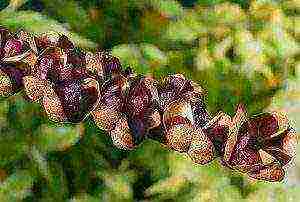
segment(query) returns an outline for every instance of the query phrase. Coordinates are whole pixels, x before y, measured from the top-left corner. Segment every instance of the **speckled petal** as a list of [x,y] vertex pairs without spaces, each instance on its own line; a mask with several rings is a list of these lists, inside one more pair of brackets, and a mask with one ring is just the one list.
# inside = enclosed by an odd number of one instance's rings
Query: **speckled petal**
[[134,138],[133,137],[130,129],[128,125],[127,118],[123,117],[121,117],[117,122],[114,129],[110,132],[111,137],[114,145],[119,148],[122,149],[127,150],[131,150],[135,148]]
[[43,98],[43,106],[47,115],[48,115],[49,119],[55,122],[67,122],[68,120],[66,115],[64,111],[62,103],[59,97],[56,93],[54,89],[49,86],[47,86],[47,92],[46,92],[44,97]]
[[43,97],[46,86],[47,85],[45,80],[42,80],[36,77],[32,76],[24,76],[23,79],[23,83],[25,92],[27,96],[32,102],[36,102],[40,100]]
[[194,162],[198,164],[206,164],[214,159],[214,148],[212,143],[210,139],[203,133],[201,129],[197,129],[199,130],[195,130],[193,134],[191,145],[187,153]]
[[176,150],[174,151],[182,152],[186,152],[189,150],[192,140],[193,133],[194,129],[192,128],[190,124],[178,124],[180,125],[175,125],[171,127],[167,130],[165,131],[166,143],[170,148]]

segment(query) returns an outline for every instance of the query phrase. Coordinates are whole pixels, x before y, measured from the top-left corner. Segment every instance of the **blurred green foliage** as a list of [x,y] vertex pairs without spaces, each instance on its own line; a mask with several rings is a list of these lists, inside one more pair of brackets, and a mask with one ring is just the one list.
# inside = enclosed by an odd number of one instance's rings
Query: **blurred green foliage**
[[[120,58],[123,65],[132,67],[137,73],[154,75],[158,79],[171,73],[182,73],[187,77],[196,81],[207,91],[207,102],[209,109],[213,114],[220,110],[233,114],[236,103],[245,102],[250,114],[268,110],[278,109],[286,111],[293,121],[293,125],[299,132],[300,88],[300,53],[299,49],[300,31],[300,0],[258,0],[254,1],[238,0],[193,0],[189,1],[161,0],[81,0],[0,0],[0,24],[15,30],[21,28],[37,34],[52,31],[62,32],[68,36],[79,46],[87,50],[107,49]],[[82,202],[107,201],[300,201],[300,158],[296,159],[294,165],[289,170],[287,179],[282,183],[253,182],[241,174],[222,168],[217,160],[206,166],[195,165],[187,158],[181,154],[169,151],[158,143],[150,140],[145,141],[138,149],[132,152],[121,151],[114,147],[106,133],[96,127],[91,119],[79,125],[57,125],[48,121],[43,111],[38,105],[29,103],[22,98],[21,94],[0,101],[0,201],[63,201]]]

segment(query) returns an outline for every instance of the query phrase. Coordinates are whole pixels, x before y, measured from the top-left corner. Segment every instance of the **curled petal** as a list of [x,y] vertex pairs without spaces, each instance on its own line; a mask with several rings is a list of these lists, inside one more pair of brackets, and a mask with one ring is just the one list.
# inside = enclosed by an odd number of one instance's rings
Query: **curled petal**
[[153,109],[155,110],[152,110],[145,112],[145,122],[146,128],[150,129],[149,130],[160,126],[161,122],[161,116],[158,110],[157,109]]
[[228,130],[232,123],[231,117],[226,114],[222,112],[219,112],[218,114],[205,124],[204,128],[203,126],[202,128],[204,132],[210,139],[213,142],[217,155],[222,155],[223,157],[224,151],[224,144],[227,140],[227,138]]
[[121,117],[117,122],[114,128],[110,133],[113,143],[115,146],[121,149],[127,150],[131,150],[135,148],[134,138],[133,137],[130,129],[128,125],[127,118],[123,117]]
[[[17,64],[17,67],[21,69],[25,69],[29,72],[31,67],[32,68],[33,68],[37,61],[37,55],[31,50],[29,50],[21,54],[15,56],[4,58],[3,57],[3,62],[9,63],[13,63]],[[24,64],[25,66],[21,65]]]
[[95,60],[98,61],[100,61],[102,67],[103,73],[103,77],[104,75],[105,79],[111,78],[115,76],[117,76],[121,73],[121,69],[122,67],[120,62],[118,58],[113,56],[108,53],[104,52],[98,52],[95,56],[99,58]]
[[91,78],[87,78],[83,80],[81,84],[81,93],[82,99],[80,100],[82,109],[87,112],[91,111],[97,106],[99,99],[99,93],[100,95],[99,88],[99,84],[96,79]]
[[202,97],[200,97],[196,99],[195,102],[192,103],[192,107],[194,123],[197,128],[201,128],[207,123],[209,119],[209,115],[205,105]]
[[73,43],[68,37],[64,35],[60,35],[58,39],[57,46],[61,48],[66,52],[68,52],[73,49],[75,48],[75,47]]
[[229,162],[230,167],[236,168],[241,171],[245,172],[249,171],[246,169],[251,169],[254,165],[262,163],[259,155],[256,151],[249,148],[245,148],[242,150],[237,150],[233,153]]
[[121,76],[117,77],[115,77],[109,80],[102,84],[100,92],[101,92],[101,97],[100,101],[101,105],[108,106],[114,109],[115,110],[120,111],[122,108],[124,104],[124,93],[128,87],[128,81],[125,77]]
[[251,117],[250,121],[253,128],[252,130],[256,131],[257,135],[263,138],[268,139],[276,136],[279,135],[288,128],[288,120],[286,115],[282,113],[278,112],[274,112],[272,113],[264,113]]
[[187,102],[182,100],[178,100],[169,104],[166,109],[163,115],[163,123],[165,128],[167,128],[179,123],[174,122],[174,120],[178,121],[185,120],[189,122],[189,124],[193,124],[194,120],[193,119],[193,115],[191,105]]
[[48,47],[53,47],[57,46],[60,36],[61,35],[57,32],[51,31],[52,32],[45,33],[38,37],[35,37],[35,41],[38,51],[41,51],[47,48]]
[[179,152],[186,152],[189,150],[192,140],[193,133],[194,129],[188,124],[178,124],[180,125],[175,125],[171,127],[167,130],[165,132],[166,144],[172,149]]
[[246,121],[247,119],[246,109],[245,109],[244,105],[240,104],[237,107],[235,116],[233,117],[231,126],[229,128],[228,136],[227,140],[225,144],[224,153],[223,159],[227,162],[229,162],[231,156],[234,151],[235,146],[238,140],[238,134],[241,127]]
[[276,161],[276,158],[268,152],[264,150],[260,149],[259,151],[260,159],[261,159],[263,164],[266,165],[273,163]]
[[69,74],[65,72],[67,72],[71,71],[71,66],[66,66],[67,60],[67,56],[63,51],[62,49],[55,47],[49,47],[43,51],[39,57],[39,58],[36,64],[32,70],[33,75],[42,79],[49,79],[53,82],[57,82],[60,78],[64,76],[64,74]]
[[268,153],[275,159],[279,161],[281,165],[285,165],[289,163],[291,161],[292,157],[285,153],[285,151],[279,148],[275,147],[270,147],[272,148],[265,148],[264,151]]
[[21,40],[17,39],[8,39],[4,47],[4,57],[9,57],[14,56],[20,54],[23,48],[23,42]]
[[191,144],[189,149],[187,153],[194,162],[202,165],[207,163],[213,160],[214,156],[214,148],[212,143],[210,139],[203,133],[201,129],[194,131]]

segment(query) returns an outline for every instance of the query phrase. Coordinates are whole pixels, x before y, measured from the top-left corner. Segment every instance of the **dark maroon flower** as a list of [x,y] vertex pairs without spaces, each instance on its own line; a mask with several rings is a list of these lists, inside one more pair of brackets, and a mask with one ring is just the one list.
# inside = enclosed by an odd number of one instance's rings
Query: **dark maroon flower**
[[[280,181],[284,176],[284,168],[292,159],[295,155],[296,135],[294,131],[288,126],[288,121],[285,115],[273,112],[275,113],[265,113],[252,117],[248,120],[241,121],[242,119],[236,122],[230,127],[229,136],[226,142],[225,152],[223,160],[229,167],[243,171],[248,173],[251,177],[261,179],[272,181]],[[281,173],[281,176],[276,175]]]
[[128,116],[130,129],[131,128],[137,144],[138,144],[143,140],[150,129],[160,126],[160,118],[159,113],[157,116],[158,110],[158,106],[159,100],[158,93],[156,87],[156,82],[153,78],[149,77],[141,77],[143,78],[138,78],[132,83],[129,91],[126,97],[126,103],[124,109]]
[[[44,94],[43,104],[46,111],[50,118],[55,121],[64,122],[68,122],[77,123],[83,120],[91,110],[93,110],[97,103],[99,95],[99,89],[98,82],[93,79],[89,78],[82,81],[82,82],[74,80],[75,81],[65,81],[61,83],[55,85],[51,87],[49,85],[44,88],[48,89]],[[55,105],[54,103],[58,103]]]
[[129,87],[128,84],[128,79],[121,75],[118,76],[113,78],[109,80],[102,84],[102,86],[100,90],[101,93],[99,102],[94,111],[93,109],[92,115],[95,122],[98,126],[104,129],[109,131],[112,130],[116,122],[119,118],[125,102],[125,93]]
[[164,79],[164,80],[158,87],[159,94],[160,100],[160,105],[161,109],[164,109],[168,103],[169,103],[177,99],[182,99],[189,100],[193,102],[195,101],[196,96],[198,96],[202,95],[201,88],[201,87],[197,85],[193,82],[189,80],[185,79],[184,75],[178,74],[174,74],[176,75],[171,75]]

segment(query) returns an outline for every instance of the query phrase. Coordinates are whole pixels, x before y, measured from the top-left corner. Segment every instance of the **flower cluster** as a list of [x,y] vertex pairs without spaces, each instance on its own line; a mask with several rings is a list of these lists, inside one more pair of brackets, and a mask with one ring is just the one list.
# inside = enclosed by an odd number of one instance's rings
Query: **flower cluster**
[[279,181],[283,179],[286,167],[295,156],[296,134],[290,126],[286,117],[279,113],[264,113],[248,118],[243,104],[238,106],[235,117],[231,117],[221,112],[214,117],[210,116],[204,103],[205,92],[199,85],[179,74],[171,75],[160,81],[156,80],[150,76],[137,75],[129,68],[123,70],[118,58],[104,52],[93,53],[85,52],[76,47],[66,36],[54,33],[40,36],[33,36],[21,30],[14,34],[1,27],[0,32],[0,96],[7,97],[23,89],[25,97],[31,101],[40,103],[48,116],[52,121],[77,123],[83,121],[90,114],[97,126],[107,131],[116,147],[123,149],[135,149],[145,138],[151,138],[160,142],[173,150],[186,153],[196,164],[206,164],[219,156],[222,164],[227,167],[244,172],[253,178],[270,181]]

